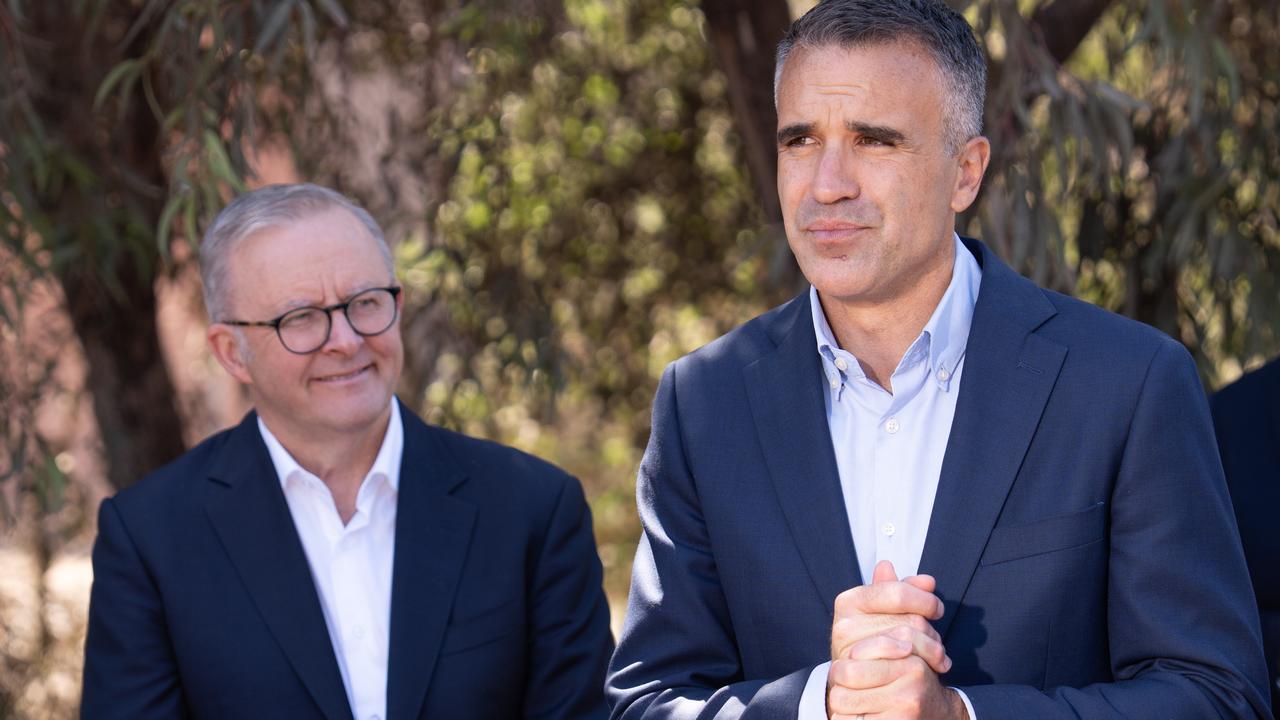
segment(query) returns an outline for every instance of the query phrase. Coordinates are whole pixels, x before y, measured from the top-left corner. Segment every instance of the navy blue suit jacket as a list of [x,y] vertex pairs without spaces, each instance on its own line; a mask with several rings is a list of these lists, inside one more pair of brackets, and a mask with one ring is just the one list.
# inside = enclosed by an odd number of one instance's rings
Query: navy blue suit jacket
[[[977,241],[965,240],[983,270],[954,419],[919,570],[935,576],[946,614],[934,623],[955,665],[941,681],[966,691],[980,720],[1267,717],[1264,669],[1256,614],[1205,400],[1192,360],[1182,346],[1150,328],[1041,288],[1018,276]],[[638,476],[638,503],[644,531],[636,559],[626,626],[612,661],[607,690],[615,718],[792,718],[812,668],[828,659],[834,598],[861,582],[824,409],[820,369],[807,293],[668,366],[655,400],[651,439]]]
[[1280,359],[1276,359],[1216,393],[1210,402],[1229,491],[1232,496],[1245,554],[1261,616],[1270,675],[1273,706],[1280,703]]
[[[350,720],[352,716],[311,574],[273,465],[252,413],[238,426],[215,436],[102,505],[95,548],[82,709],[84,718],[314,718]],[[578,481],[552,466],[515,450],[429,426],[402,406],[404,445],[397,504],[391,604],[387,718],[599,718],[606,714],[601,685],[612,642],[589,512]]]

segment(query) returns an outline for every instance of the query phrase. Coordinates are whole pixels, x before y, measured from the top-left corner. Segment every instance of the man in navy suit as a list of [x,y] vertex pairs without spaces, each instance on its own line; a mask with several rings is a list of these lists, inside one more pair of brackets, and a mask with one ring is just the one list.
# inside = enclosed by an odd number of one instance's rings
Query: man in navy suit
[[950,720],[1269,717],[1257,618],[1203,392],[1186,349],[1152,329],[1038,287],[1015,274],[981,243],[954,234],[955,215],[975,200],[990,154],[981,127],[986,62],[966,22],[939,0],[827,0],[794,23],[777,52],[778,184],[787,237],[811,290],[668,366],[656,395],[651,436],[636,491],[643,525],[626,622],[606,687],[614,718],[830,718]]
[[428,426],[392,396],[404,358],[397,320],[403,301],[382,231],[366,212],[333,191],[308,184],[262,188],[237,198],[213,221],[200,248],[212,352],[224,369],[247,386],[255,408],[238,426],[214,436],[101,506],[86,650],[82,715],[86,718],[315,718],[347,720],[430,718],[598,718],[607,714],[601,687],[612,643],[588,508],[577,480],[548,464],[509,448]]
[[1277,521],[1280,514],[1280,357],[1217,392],[1211,399],[1210,404],[1223,464],[1261,617],[1273,708],[1280,704],[1280,525]]

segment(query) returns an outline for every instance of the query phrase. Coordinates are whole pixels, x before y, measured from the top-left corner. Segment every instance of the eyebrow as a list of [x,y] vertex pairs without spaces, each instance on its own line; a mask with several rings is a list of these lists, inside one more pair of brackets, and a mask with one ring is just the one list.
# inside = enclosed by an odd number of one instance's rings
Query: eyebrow
[[[850,131],[889,144],[903,144],[906,140],[906,136],[894,128],[853,121],[847,121],[844,126]],[[794,123],[783,127],[777,133],[777,141],[778,145],[784,145],[791,140],[812,133],[817,126],[813,123]]]
[[852,121],[848,121],[844,124],[849,131],[889,144],[903,144],[906,140],[906,135],[891,127],[874,125]]
[[777,144],[781,146],[794,139],[806,135],[811,134],[815,128],[814,123],[793,123],[778,130],[777,135]]

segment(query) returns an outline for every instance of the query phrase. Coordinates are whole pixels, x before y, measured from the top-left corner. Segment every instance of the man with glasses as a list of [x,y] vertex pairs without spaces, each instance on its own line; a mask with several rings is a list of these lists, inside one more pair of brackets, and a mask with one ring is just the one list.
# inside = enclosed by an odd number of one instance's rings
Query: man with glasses
[[233,200],[209,227],[200,249],[212,355],[246,387],[255,408],[239,426],[218,434],[101,506],[87,641],[82,714],[86,718],[260,717],[377,720],[384,718],[603,717],[602,677],[612,644],[588,509],[577,481],[552,466],[514,450],[428,426],[392,396],[404,359],[397,319],[404,300],[382,232],[368,213],[333,191],[309,184],[261,188]]

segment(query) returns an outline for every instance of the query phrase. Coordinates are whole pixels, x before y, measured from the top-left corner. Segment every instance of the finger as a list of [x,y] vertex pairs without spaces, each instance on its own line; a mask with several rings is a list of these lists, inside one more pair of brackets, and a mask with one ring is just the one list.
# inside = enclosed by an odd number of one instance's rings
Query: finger
[[936,589],[936,580],[933,576],[925,574],[904,577],[902,581],[927,592],[934,593]]
[[941,689],[936,676],[921,659],[914,656],[905,659],[893,661],[896,675],[889,683],[880,686],[861,689],[850,688],[837,684],[829,684],[828,701],[832,710],[855,716],[860,713],[873,717],[887,717],[935,718],[943,716],[937,710],[936,696]]
[[853,588],[840,594],[836,599],[834,610],[837,617],[873,613],[896,614],[917,614],[930,619],[941,618],[943,611],[943,605],[939,598],[930,592],[902,581],[885,581]]
[[883,659],[902,659],[911,655],[914,648],[909,639],[904,639],[887,634],[881,634],[861,640],[849,646],[842,659],[853,661],[861,661]]
[[857,640],[832,646],[831,661],[844,660],[874,660],[886,657],[908,657],[914,649],[909,637],[901,638],[894,637],[886,632],[878,632]]
[[898,579],[893,565],[890,561],[882,560],[875,565],[873,572],[872,584],[897,581]]
[[891,659],[849,660],[839,660],[832,663],[829,670],[829,684],[855,690],[865,690],[883,687],[891,684],[908,671],[907,657]]
[[912,647],[912,654],[925,661],[936,674],[944,674],[951,669],[952,663],[936,633],[927,633],[908,626],[899,626],[890,630],[887,634],[897,640],[909,643]]
[[855,643],[874,636],[884,634],[899,626],[910,628],[940,643],[940,637],[929,621],[919,615],[895,614],[874,614],[870,615],[857,615],[850,617],[838,617],[833,623],[831,643],[831,658],[836,659],[846,657],[848,648]]
[[856,718],[862,715],[868,714],[875,709],[869,701],[868,691],[862,690],[856,690],[833,684],[828,690],[827,697],[827,708],[831,718],[840,717]]

